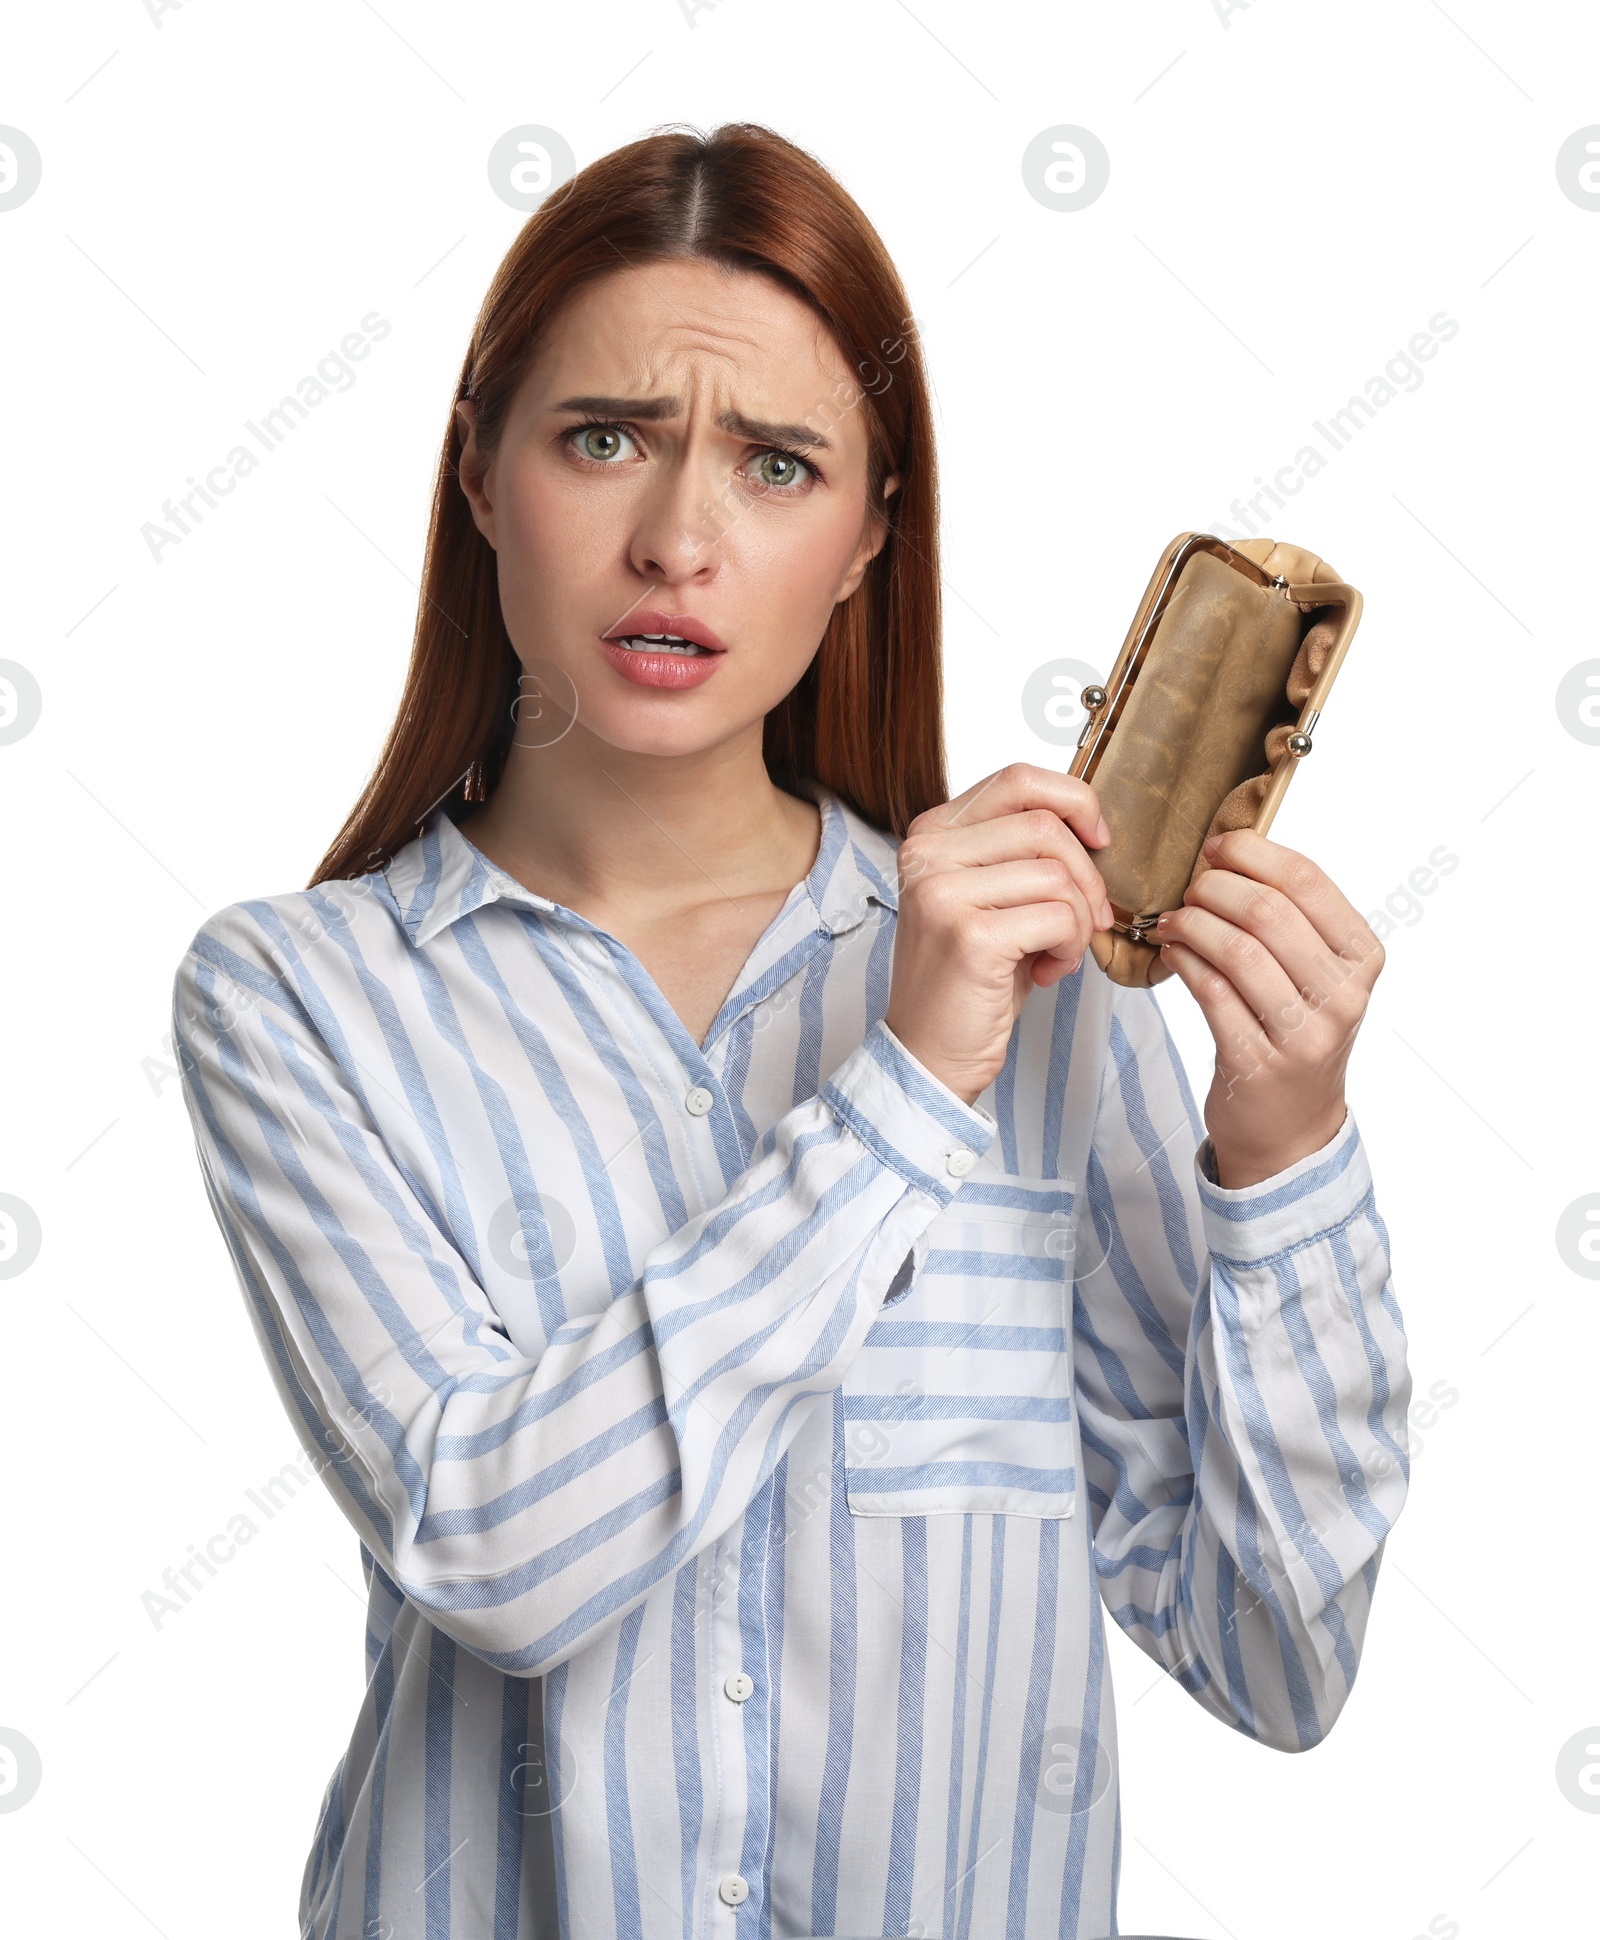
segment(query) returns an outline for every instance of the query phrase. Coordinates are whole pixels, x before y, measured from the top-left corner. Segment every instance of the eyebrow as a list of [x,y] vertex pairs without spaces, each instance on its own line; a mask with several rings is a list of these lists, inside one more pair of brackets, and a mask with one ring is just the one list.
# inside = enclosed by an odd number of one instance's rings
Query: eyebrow
[[[755,419],[729,409],[715,419],[720,428],[758,444],[827,451],[833,450],[827,438],[803,423],[786,423]],[[671,418],[680,412],[680,400],[673,396],[639,399],[603,396],[576,396],[559,401],[553,408],[559,411],[587,413],[591,415],[648,422]]]

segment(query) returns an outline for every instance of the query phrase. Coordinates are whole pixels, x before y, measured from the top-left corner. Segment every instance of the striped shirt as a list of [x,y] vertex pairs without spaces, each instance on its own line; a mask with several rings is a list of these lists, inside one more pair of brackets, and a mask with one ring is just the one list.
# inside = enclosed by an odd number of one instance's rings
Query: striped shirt
[[317,1817],[298,1912],[314,1940],[747,1940],[832,1934],[1090,1940],[1113,1931],[1122,1828],[1105,1613],[1219,1720],[1279,1751],[1316,1745],[1351,1692],[1382,1549],[1408,1486],[1406,1344],[1364,1149],[1352,1117],[1326,1146],[1257,1186],[1221,1190],[1190,1089],[1153,992],[1113,986],[1093,963],[1026,1001],[998,1079],[970,1108],[912,1058],[885,1026],[896,903],[895,843],[820,790],[821,844],[698,1045],[626,946],[493,866],[442,811],[379,873],[225,908],[202,926],[175,977],[174,1028],[203,1175],[274,1381],[310,1460],[358,1535],[369,1599],[364,1700]]

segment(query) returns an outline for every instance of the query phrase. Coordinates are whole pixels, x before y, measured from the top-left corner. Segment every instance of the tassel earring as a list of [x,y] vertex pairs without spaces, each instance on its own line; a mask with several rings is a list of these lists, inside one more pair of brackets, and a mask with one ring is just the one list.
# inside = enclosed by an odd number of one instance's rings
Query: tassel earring
[[481,759],[474,759],[466,774],[464,786],[464,800],[468,802],[481,802],[487,799],[484,770]]

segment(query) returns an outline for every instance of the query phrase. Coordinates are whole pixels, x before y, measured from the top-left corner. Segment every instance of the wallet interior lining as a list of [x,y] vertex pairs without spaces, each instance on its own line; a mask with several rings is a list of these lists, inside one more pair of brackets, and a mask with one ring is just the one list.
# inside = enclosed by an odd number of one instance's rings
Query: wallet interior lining
[[[1260,812],[1273,769],[1286,755],[1287,742],[1340,634],[1343,610],[1340,606],[1317,609],[1304,635],[1287,679],[1282,716],[1270,729],[1264,743],[1265,768],[1238,785],[1221,801],[1205,837],[1253,825]],[[1211,866],[1202,855],[1198,860],[1191,882]]]

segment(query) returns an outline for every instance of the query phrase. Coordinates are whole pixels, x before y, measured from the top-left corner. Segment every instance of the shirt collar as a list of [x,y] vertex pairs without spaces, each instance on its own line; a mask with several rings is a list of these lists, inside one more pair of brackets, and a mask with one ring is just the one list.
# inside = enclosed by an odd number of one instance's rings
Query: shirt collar
[[872,902],[894,911],[897,907],[896,844],[892,838],[868,824],[834,794],[813,783],[806,791],[821,811],[822,825],[818,854],[804,885],[817,912],[819,925],[833,935],[840,935],[864,922]]
[[459,830],[448,813],[441,809],[428,820],[421,835],[397,852],[384,871],[410,942],[420,948],[462,917],[498,900],[551,911],[555,906],[546,899],[538,897],[482,855]]
[[[485,857],[457,827],[448,812],[440,808],[426,824],[421,835],[397,852],[384,872],[409,940],[419,949],[463,917],[498,901],[572,921],[584,920],[549,899],[536,894]],[[816,910],[819,926],[835,937],[861,924],[873,902],[894,911],[897,906],[894,840],[867,823],[830,791],[814,786],[807,791],[820,810],[822,823],[818,855],[802,886]]]

